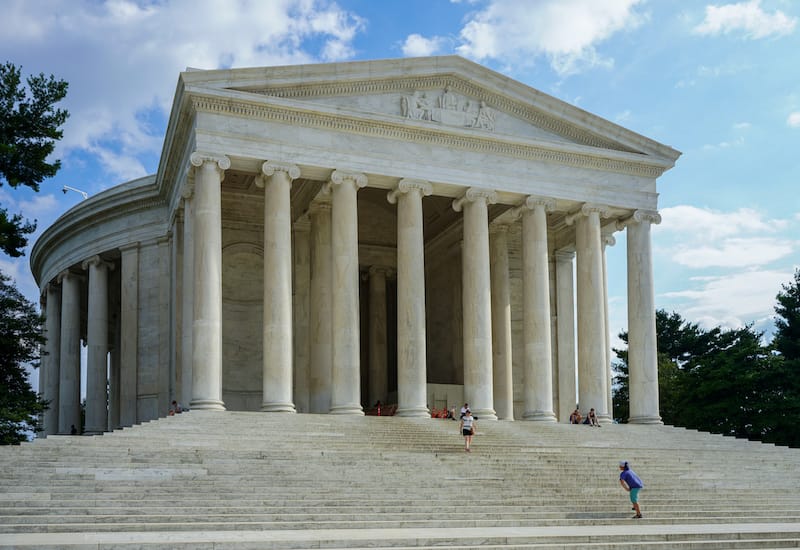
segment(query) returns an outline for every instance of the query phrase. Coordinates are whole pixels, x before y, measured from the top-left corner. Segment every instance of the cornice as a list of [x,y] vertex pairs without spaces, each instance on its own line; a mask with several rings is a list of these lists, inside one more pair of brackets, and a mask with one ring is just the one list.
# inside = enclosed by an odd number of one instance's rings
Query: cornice
[[65,242],[84,231],[89,227],[112,221],[117,218],[134,216],[138,213],[159,208],[167,208],[166,200],[158,193],[152,176],[143,179],[146,183],[137,186],[123,185],[112,188],[76,205],[61,216],[43,232],[34,245],[30,255],[30,265],[32,273],[38,282],[43,267],[42,262]]
[[665,163],[644,155],[634,159],[632,153],[613,151],[618,154],[632,157],[616,159],[602,156],[602,151],[569,151],[555,143],[513,142],[496,135],[484,136],[472,131],[446,127],[434,126],[424,123],[413,123],[398,117],[396,122],[388,120],[388,116],[376,118],[320,111],[311,111],[300,106],[260,104],[226,97],[196,94],[191,97],[192,108],[196,111],[263,120],[294,126],[308,127],[423,144],[512,157],[534,161],[555,163],[581,168],[620,173],[649,178],[656,178],[669,168]]
[[617,142],[595,134],[588,133],[585,129],[556,117],[540,109],[489,91],[472,83],[450,75],[421,75],[407,78],[398,78],[379,80],[363,80],[315,83],[311,86],[307,85],[300,85],[254,89],[238,88],[238,90],[261,95],[291,99],[311,99],[319,97],[346,96],[395,93],[406,92],[410,89],[423,91],[444,89],[449,86],[455,91],[488,102],[492,107],[526,121],[536,126],[581,144],[601,148],[631,152],[635,149],[623,147]]

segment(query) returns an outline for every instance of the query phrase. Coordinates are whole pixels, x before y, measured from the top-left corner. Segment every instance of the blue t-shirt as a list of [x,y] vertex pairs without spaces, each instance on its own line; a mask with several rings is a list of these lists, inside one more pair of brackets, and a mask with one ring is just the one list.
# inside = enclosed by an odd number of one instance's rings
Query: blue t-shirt
[[640,478],[630,469],[620,472],[620,480],[625,481],[629,488],[643,488],[643,484]]

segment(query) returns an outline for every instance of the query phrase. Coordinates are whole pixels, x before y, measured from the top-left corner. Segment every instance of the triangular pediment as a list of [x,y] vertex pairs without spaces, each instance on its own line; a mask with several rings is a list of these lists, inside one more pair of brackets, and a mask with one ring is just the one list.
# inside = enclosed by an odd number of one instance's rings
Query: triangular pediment
[[359,118],[379,117],[422,129],[461,130],[480,135],[588,147],[654,156],[674,161],[679,153],[665,146],[465,59],[456,56],[436,57],[215,71],[183,72],[184,82],[195,90],[207,88],[267,99],[274,98]]

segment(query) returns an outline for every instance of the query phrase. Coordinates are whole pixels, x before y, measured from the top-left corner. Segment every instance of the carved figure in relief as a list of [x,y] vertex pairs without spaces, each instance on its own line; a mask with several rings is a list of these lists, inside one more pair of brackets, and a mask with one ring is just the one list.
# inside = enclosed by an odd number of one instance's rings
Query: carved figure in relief
[[448,85],[445,89],[444,93],[440,96],[439,101],[439,107],[444,109],[453,110],[458,110],[459,98],[452,92],[452,88]]
[[404,117],[410,118],[416,120],[431,120],[431,108],[430,103],[425,92],[421,93],[416,90],[412,96],[403,96],[401,99],[401,112]]
[[494,114],[490,108],[486,105],[485,101],[481,101],[480,104],[474,126],[475,127],[492,130],[494,129]]
[[493,110],[483,101],[478,102],[469,100],[453,92],[449,84],[442,93],[432,101],[426,92],[416,91],[411,95],[402,95],[400,101],[401,113],[403,117],[415,120],[423,120],[437,122],[447,125],[488,130],[492,131],[495,127],[495,115]]

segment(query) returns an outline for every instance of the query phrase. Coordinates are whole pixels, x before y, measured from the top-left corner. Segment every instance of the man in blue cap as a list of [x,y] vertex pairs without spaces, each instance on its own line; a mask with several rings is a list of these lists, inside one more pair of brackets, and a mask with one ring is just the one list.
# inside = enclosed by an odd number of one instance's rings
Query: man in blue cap
[[643,487],[643,483],[636,473],[631,469],[630,469],[628,461],[619,461],[620,475],[620,484],[629,494],[631,503],[636,514],[633,518],[638,519],[642,518],[642,516],[638,502],[638,496],[639,492]]

